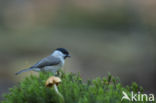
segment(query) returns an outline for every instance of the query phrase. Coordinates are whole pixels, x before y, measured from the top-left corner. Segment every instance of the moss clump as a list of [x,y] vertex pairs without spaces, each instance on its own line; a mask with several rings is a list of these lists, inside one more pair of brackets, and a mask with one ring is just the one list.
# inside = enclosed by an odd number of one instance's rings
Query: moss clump
[[[40,73],[40,75],[39,76],[35,76],[31,75],[31,76],[26,78],[18,85],[10,89],[10,93],[4,95],[5,99],[2,103],[121,103],[121,101],[122,95],[123,97],[122,91],[126,92],[129,96],[131,90],[132,91],[137,92],[138,90],[142,92],[143,90],[142,88],[138,87],[139,86],[135,83],[134,82],[132,86],[129,86],[123,87],[119,81],[119,80],[113,77],[109,74],[107,78],[106,77],[102,78],[97,78],[93,80],[91,80],[86,83],[82,82],[82,78],[78,75],[70,73],[66,74],[62,72],[60,72],[58,76],[62,79],[62,82],[58,87],[59,92],[61,93],[64,99],[62,100],[57,94],[54,90],[54,88],[47,88],[45,85],[46,80],[53,74],[49,73]],[[125,100],[122,101],[124,103],[135,103]],[[140,103],[139,102],[136,102],[136,103]],[[143,103],[144,102],[140,102],[141,103]]]

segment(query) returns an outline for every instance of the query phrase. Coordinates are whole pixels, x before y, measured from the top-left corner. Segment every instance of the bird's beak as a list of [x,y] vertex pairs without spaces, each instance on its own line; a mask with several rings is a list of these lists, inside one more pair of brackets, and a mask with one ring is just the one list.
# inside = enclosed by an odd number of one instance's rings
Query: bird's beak
[[69,55],[67,55],[67,57],[72,57]]
[[63,58],[66,59],[68,57],[72,57],[69,55],[67,55]]

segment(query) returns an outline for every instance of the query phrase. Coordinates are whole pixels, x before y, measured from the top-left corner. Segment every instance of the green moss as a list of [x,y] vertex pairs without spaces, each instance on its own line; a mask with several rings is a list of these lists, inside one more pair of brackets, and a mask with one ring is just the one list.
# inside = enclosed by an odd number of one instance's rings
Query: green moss
[[[82,82],[82,78],[78,75],[72,73],[66,74],[60,71],[59,76],[62,80],[62,82],[58,87],[59,92],[61,93],[64,99],[62,100],[55,91],[53,87],[52,88],[48,88],[44,85],[48,77],[52,75],[51,73],[40,73],[40,75],[39,76],[35,76],[31,75],[31,76],[26,78],[18,85],[10,89],[10,93],[4,95],[5,99],[2,103],[121,103],[122,93],[122,91],[125,91],[129,96],[132,89],[135,92],[139,90],[143,93],[143,89],[139,87],[136,83],[134,83],[130,86],[123,87],[119,80],[109,74],[108,77],[101,78],[97,78],[93,80],[91,80],[87,82],[86,83]],[[123,103],[133,103],[135,102],[130,102],[124,99]],[[142,103],[144,102],[139,102]]]

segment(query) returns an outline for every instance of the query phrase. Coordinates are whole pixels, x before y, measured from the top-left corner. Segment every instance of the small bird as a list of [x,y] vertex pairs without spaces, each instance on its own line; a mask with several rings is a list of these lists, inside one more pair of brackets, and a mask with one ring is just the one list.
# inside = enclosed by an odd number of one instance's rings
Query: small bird
[[47,71],[55,73],[60,69],[61,69],[64,64],[66,58],[69,57],[70,57],[69,52],[64,48],[58,48],[56,49],[55,49],[51,55],[47,57],[44,58],[29,68],[22,70],[16,73],[16,75],[20,74],[24,72],[31,71],[37,71],[35,72],[43,71]]

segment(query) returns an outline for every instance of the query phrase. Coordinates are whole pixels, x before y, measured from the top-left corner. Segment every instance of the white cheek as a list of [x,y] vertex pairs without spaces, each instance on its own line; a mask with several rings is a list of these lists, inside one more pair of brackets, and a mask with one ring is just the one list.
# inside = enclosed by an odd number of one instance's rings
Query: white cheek
[[64,58],[65,55],[61,52],[59,51],[54,51],[52,54],[52,56]]

